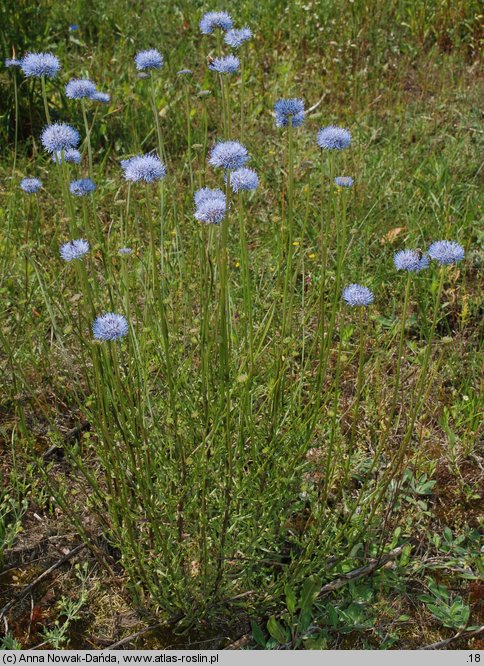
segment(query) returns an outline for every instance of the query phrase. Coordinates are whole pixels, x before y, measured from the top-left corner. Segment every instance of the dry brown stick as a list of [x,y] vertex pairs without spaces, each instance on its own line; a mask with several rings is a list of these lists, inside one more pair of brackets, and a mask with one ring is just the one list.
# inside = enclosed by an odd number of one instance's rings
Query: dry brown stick
[[135,633],[128,636],[108,646],[103,650],[114,650],[134,640],[144,634],[151,631],[167,626],[174,624],[182,618],[181,614],[169,620],[152,625],[144,628]]
[[383,566],[390,561],[396,559],[401,553],[406,544],[404,544],[391,551],[373,560],[368,564],[347,573],[324,585],[317,596],[322,596],[340,588],[349,583],[350,581],[370,574],[377,569]]
[[425,650],[438,649],[447,645],[452,642],[461,638],[471,638],[479,635],[484,632],[484,626],[481,627],[473,631],[465,632],[467,631],[460,631],[451,637],[424,647],[419,648]]
[[83,432],[89,431],[92,425],[88,422],[82,422],[77,426],[66,432],[64,436],[64,440],[62,444],[56,444],[52,446],[43,453],[42,456],[44,460],[48,459],[51,456],[57,451],[61,451],[64,444],[69,443],[74,440],[79,439]]
[[252,634],[243,634],[240,638],[226,646],[223,650],[239,650],[243,648],[251,642],[252,638]]
[[54,571],[86,547],[83,543],[74,548],[52,565],[19,592],[15,594],[13,598],[0,610],[0,620],[4,617],[5,613],[9,611],[15,604],[29,594],[32,589],[39,583],[47,577]]

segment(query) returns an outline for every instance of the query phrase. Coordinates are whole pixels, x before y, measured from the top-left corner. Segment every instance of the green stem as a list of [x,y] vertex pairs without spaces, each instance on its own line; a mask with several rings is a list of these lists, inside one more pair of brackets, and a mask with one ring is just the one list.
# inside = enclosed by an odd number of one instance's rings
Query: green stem
[[245,87],[244,56],[241,56],[240,61],[241,65],[240,66],[240,140],[243,141],[244,131],[244,123],[245,117],[244,115],[245,111],[244,107],[245,101]]
[[46,91],[45,77],[43,75],[41,78],[41,84],[43,101],[47,124],[51,124],[50,114],[49,111],[47,98]]
[[229,212],[230,172],[228,170],[226,188],[226,214],[222,223],[219,246],[220,307],[220,324],[221,346],[220,353],[221,363],[220,394],[223,398],[224,404],[224,418],[226,466],[226,471],[224,501],[225,505],[221,528],[220,538],[219,557],[215,587],[215,592],[219,588],[223,574],[225,558],[225,546],[232,500],[233,476],[233,459],[231,435],[230,359],[229,323],[228,318],[228,287],[227,270],[228,258],[227,254],[229,223]]
[[[14,146],[14,156],[12,168],[12,178],[15,173],[17,157],[18,147],[18,136],[19,114],[18,95],[18,91],[17,74],[15,70],[14,75],[14,89],[15,111],[15,123]],[[16,68],[13,69],[16,70]]]
[[184,84],[185,90],[186,113],[187,127],[187,150],[188,162],[190,181],[191,191],[193,196],[194,188],[194,183],[192,161],[192,133],[190,111],[190,103],[189,88],[187,84]]
[[345,471],[345,483],[348,479],[349,473],[357,429],[363,384],[364,372],[364,357],[366,336],[365,317],[365,308],[360,306],[359,311],[359,359],[356,391],[349,445],[347,452]]
[[93,173],[93,163],[91,141],[91,133],[90,128],[88,122],[85,104],[85,100],[81,98],[81,106],[84,124],[86,136],[86,141],[88,153],[89,170],[89,174],[92,179]]
[[161,128],[160,119],[156,97],[155,79],[151,74],[150,81],[150,96],[153,116],[155,124],[159,155],[159,156],[167,165],[167,160],[165,148],[163,140]]
[[254,356],[254,349],[252,307],[251,285],[249,265],[249,259],[245,223],[244,200],[244,193],[240,191],[238,196],[239,202],[239,227],[240,245],[241,267],[244,300],[245,312],[246,334],[246,339],[248,343],[249,351],[249,372],[251,376],[253,372]]

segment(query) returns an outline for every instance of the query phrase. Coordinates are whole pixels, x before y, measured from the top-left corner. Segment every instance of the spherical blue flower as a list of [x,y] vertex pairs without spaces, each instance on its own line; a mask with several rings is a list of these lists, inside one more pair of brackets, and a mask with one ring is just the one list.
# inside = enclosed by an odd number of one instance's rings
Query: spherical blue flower
[[244,145],[236,141],[227,141],[223,142],[218,142],[212,149],[208,163],[215,167],[233,170],[244,166],[249,158],[247,150]]
[[230,173],[230,185],[234,193],[236,193],[240,190],[255,190],[259,184],[259,179],[257,173],[252,169],[246,167],[242,167]]
[[8,57],[4,62],[5,67],[9,68],[12,67],[20,67],[22,63],[20,62],[22,61],[15,58],[10,59]]
[[317,143],[321,149],[330,150],[341,150],[350,146],[352,137],[350,132],[346,129],[334,126],[328,126],[323,128],[318,132],[317,139]]
[[442,265],[447,265],[459,262],[464,259],[465,254],[464,249],[460,244],[454,241],[441,240],[432,243],[429,248],[428,253],[431,259],[438,261]]
[[78,29],[78,25],[76,24],[72,24],[69,26],[69,30],[72,31],[77,31]]
[[246,41],[252,38],[253,34],[249,27],[244,27],[240,29],[232,29],[227,31],[224,37],[224,40],[227,45],[233,48],[237,49]]
[[427,256],[413,250],[402,250],[395,253],[394,258],[394,264],[397,270],[404,270],[410,272],[418,272],[429,267],[429,261]]
[[274,108],[276,119],[276,126],[281,127],[289,125],[290,119],[292,119],[292,127],[298,127],[302,125],[305,118],[304,103],[302,99],[296,98],[291,98],[289,99],[280,99],[276,101]]
[[203,34],[209,34],[213,32],[214,28],[220,28],[225,31],[231,29],[233,25],[233,20],[227,12],[216,12],[212,11],[205,14],[200,21],[200,29]]
[[96,91],[91,97],[92,101],[97,101],[101,103],[109,103],[111,98],[109,93],[101,92]]
[[226,56],[220,57],[215,58],[210,62],[208,66],[210,70],[220,73],[226,73],[231,74],[235,73],[239,70],[240,64],[239,58],[233,55]]
[[41,136],[41,140],[44,147],[48,152],[53,153],[71,148],[76,148],[80,140],[80,136],[77,130],[65,123],[53,123],[44,128]]
[[73,99],[92,98],[96,93],[96,86],[93,82],[88,79],[71,79],[66,85],[65,89],[66,95],[69,99]]
[[195,218],[200,222],[206,224],[220,224],[224,218],[226,213],[226,199],[218,196],[213,196],[202,201],[197,207],[195,213]]
[[124,172],[125,180],[135,182],[143,181],[149,183],[162,179],[166,176],[166,167],[157,155],[142,155],[140,154],[132,158],[121,161],[121,166]]
[[132,249],[127,247],[123,247],[118,250],[118,254],[123,255],[131,255],[133,251],[132,250]]
[[370,289],[364,286],[356,284],[351,284],[343,290],[343,298],[348,305],[353,306],[368,306],[373,302],[374,296]]
[[32,194],[36,193],[42,187],[42,183],[39,179],[35,178],[24,178],[21,182],[20,186],[23,191],[27,193]]
[[141,71],[147,69],[160,69],[162,66],[164,61],[163,57],[158,50],[154,49],[149,49],[138,52],[135,57],[135,62],[137,70]]
[[60,69],[60,62],[57,57],[50,53],[28,53],[21,59],[21,66],[22,70],[26,76],[42,77],[43,76],[51,78],[55,77]]
[[335,177],[334,180],[335,184],[339,187],[350,188],[353,186],[354,182],[353,178],[352,178],[348,176],[341,176],[339,177]]
[[77,149],[73,148],[62,151],[58,151],[52,154],[52,161],[57,164],[62,164],[62,160],[66,163],[72,163],[79,164],[81,161],[81,153]]
[[126,319],[123,315],[112,313],[108,313],[96,318],[92,327],[93,335],[95,339],[106,341],[110,341],[119,339],[127,335],[129,327]]
[[225,196],[224,192],[220,189],[213,189],[206,187],[204,187],[195,192],[194,196],[195,206],[198,207],[205,202],[209,200],[216,199],[221,199],[225,202]]
[[70,183],[70,192],[74,195],[80,197],[87,195],[94,191],[96,189],[96,185],[94,183],[90,178],[76,180]]
[[177,71],[177,75],[180,76],[192,74],[192,70],[188,69],[182,69]]
[[81,239],[65,242],[60,248],[60,254],[64,261],[69,262],[75,259],[79,259],[89,251],[89,244],[87,240]]

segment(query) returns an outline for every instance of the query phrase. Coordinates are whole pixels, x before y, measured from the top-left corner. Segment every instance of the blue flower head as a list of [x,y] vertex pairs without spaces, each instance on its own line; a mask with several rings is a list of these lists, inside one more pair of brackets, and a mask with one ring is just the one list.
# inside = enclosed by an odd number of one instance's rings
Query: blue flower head
[[227,31],[224,37],[224,40],[227,45],[233,48],[237,49],[245,42],[252,38],[253,34],[249,27],[244,27],[240,29],[231,29]]
[[246,167],[242,167],[230,173],[230,185],[235,194],[241,190],[255,190],[259,184],[259,179],[257,173],[252,169]]
[[74,195],[80,197],[88,195],[96,189],[94,182],[89,178],[72,181],[70,184],[70,192]]
[[195,206],[198,207],[207,201],[215,199],[221,199],[225,202],[225,196],[224,192],[220,189],[213,189],[206,187],[204,187],[195,192],[194,197]]
[[21,59],[21,66],[22,70],[26,76],[43,77],[54,78],[60,69],[60,62],[58,58],[51,53],[28,53]]
[[157,155],[152,154],[144,155],[140,154],[132,158],[121,161],[121,166],[124,172],[125,180],[135,182],[143,181],[147,183],[151,183],[164,178],[166,175],[166,167]]
[[298,127],[302,125],[305,118],[304,103],[302,99],[296,98],[292,98],[290,99],[280,99],[276,101],[274,108],[276,119],[276,127],[288,126],[291,118],[293,127]]
[[188,69],[182,69],[176,72],[178,76],[188,75],[192,74],[192,70]]
[[148,69],[160,69],[163,65],[164,60],[163,57],[158,50],[154,49],[149,49],[138,52],[135,57],[135,62],[137,70],[142,71]]
[[133,251],[132,250],[131,248],[127,247],[123,247],[118,250],[118,254],[123,255],[131,255]]
[[249,158],[247,150],[244,145],[236,141],[227,141],[223,142],[218,142],[212,149],[208,163],[215,167],[233,170],[244,166]]
[[230,30],[233,25],[233,20],[227,12],[216,12],[212,11],[205,14],[200,21],[200,31],[204,34],[211,34],[215,28],[220,28],[225,31]]
[[463,260],[465,255],[464,248],[458,243],[454,241],[441,240],[432,243],[428,249],[428,253],[431,259],[438,261],[442,265],[447,265],[457,263]]
[[23,178],[20,184],[21,189],[28,194],[32,194],[37,193],[42,186],[42,182],[36,178]]
[[88,79],[71,79],[66,85],[65,89],[66,95],[69,99],[73,99],[92,98],[96,93],[96,86],[93,82]]
[[353,186],[354,182],[353,178],[352,178],[348,176],[342,176],[338,177],[335,177],[334,180],[335,184],[339,187],[344,188],[350,188]]
[[226,56],[220,57],[215,58],[210,62],[208,66],[210,70],[223,74],[225,73],[230,74],[234,74],[239,70],[240,64],[239,58],[233,55]]
[[101,103],[109,103],[111,98],[109,93],[102,92],[98,91],[96,91],[91,97],[92,101],[97,101]]
[[69,27],[69,31],[77,31],[78,29],[78,25],[76,24],[71,24]]
[[94,338],[103,341],[110,341],[119,339],[127,335],[128,331],[128,323],[126,319],[123,315],[112,313],[107,313],[97,317],[94,322],[92,328]]
[[76,130],[66,123],[53,123],[45,127],[42,133],[41,140],[44,147],[48,152],[52,153],[78,147],[80,136],[77,130]]
[[89,251],[89,244],[87,240],[81,239],[65,242],[60,248],[60,254],[64,261],[69,262],[75,259],[79,259]]
[[72,163],[79,164],[81,161],[81,153],[77,149],[73,148],[62,151],[58,151],[52,154],[52,161],[57,164],[62,164],[62,159],[66,163]]
[[14,58],[6,58],[4,62],[5,67],[9,68],[14,67],[21,67],[22,62],[18,59]]
[[346,129],[334,126],[328,126],[323,128],[318,132],[317,139],[317,143],[321,149],[328,150],[341,150],[350,146],[352,137],[350,132]]
[[411,272],[418,272],[429,267],[429,260],[427,256],[413,250],[402,250],[394,253],[394,264],[396,269]]
[[358,306],[368,306],[373,302],[374,296],[370,289],[364,286],[356,284],[351,284],[343,290],[343,298],[347,304],[353,307]]
[[195,218],[200,222],[206,224],[220,224],[224,218],[226,213],[226,199],[219,196],[214,196],[209,198],[205,198],[197,207],[195,213]]

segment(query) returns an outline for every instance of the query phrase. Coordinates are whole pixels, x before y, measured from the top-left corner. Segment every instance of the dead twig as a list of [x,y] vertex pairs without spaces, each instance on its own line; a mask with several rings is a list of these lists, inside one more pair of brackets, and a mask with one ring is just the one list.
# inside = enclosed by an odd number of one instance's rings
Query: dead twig
[[252,639],[252,635],[250,634],[244,634],[244,635],[224,648],[224,650],[239,650],[243,648],[250,643]]
[[[92,425],[88,422],[84,422],[73,428],[66,433],[64,437],[64,444],[66,444],[76,440],[79,440],[82,433],[89,431]],[[44,460],[46,460],[58,451],[62,451],[62,445],[60,446],[56,444],[52,446],[44,452],[42,456]]]
[[19,601],[29,594],[36,585],[46,578],[53,572],[86,547],[83,543],[74,548],[56,562],[36,578],[19,592],[15,594],[13,598],[0,610],[0,621],[8,611]]
[[347,573],[324,585],[321,589],[318,595],[320,597],[344,586],[353,580],[373,573],[376,569],[380,568],[389,562],[397,558],[401,553],[406,544],[404,544],[381,556],[381,557],[371,560],[370,563]]
[[175,624],[183,617],[181,613],[171,619],[146,627],[108,646],[103,650],[113,650],[117,649],[143,635],[151,631]]
[[484,626],[481,627],[473,631],[466,632],[466,630],[460,631],[453,636],[447,639],[419,648],[423,650],[427,650],[438,649],[444,647],[453,642],[461,638],[470,638],[475,637],[479,635],[484,632]]

